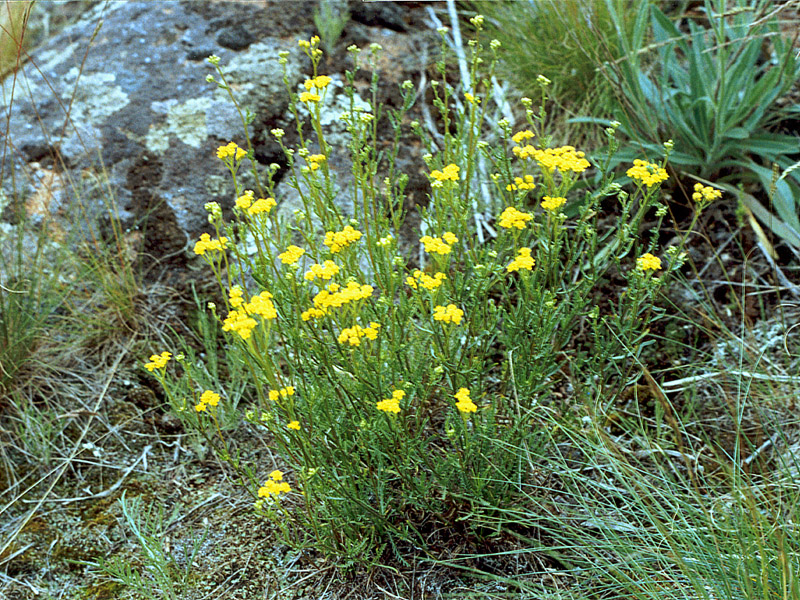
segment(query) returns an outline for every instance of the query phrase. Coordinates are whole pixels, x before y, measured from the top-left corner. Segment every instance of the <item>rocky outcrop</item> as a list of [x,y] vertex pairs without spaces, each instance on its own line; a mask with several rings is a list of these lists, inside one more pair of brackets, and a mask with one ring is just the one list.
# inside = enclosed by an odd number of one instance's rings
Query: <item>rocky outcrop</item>
[[[9,126],[0,200],[0,220],[12,221],[21,209],[30,217],[56,216],[71,224],[100,222],[113,209],[145,253],[156,260],[169,256],[183,260],[196,237],[208,228],[204,203],[215,200],[228,209],[233,201],[232,183],[214,154],[217,147],[232,140],[244,145],[240,115],[223,90],[205,80],[214,70],[205,59],[211,54],[219,56],[240,103],[255,116],[249,128],[262,174],[272,162],[285,165],[284,156],[268,132],[275,127],[292,128],[287,119],[288,97],[277,52],[288,50],[287,71],[290,85],[295,87],[307,76],[308,62],[295,41],[315,34],[312,16],[317,2],[256,2],[166,1],[133,1],[97,4],[80,19],[33,52],[21,71],[1,82],[0,101]],[[376,42],[383,36],[399,36],[411,23],[399,5],[390,3],[371,9],[351,4],[355,27],[363,38],[365,24],[376,26]],[[328,60],[328,73],[342,81],[346,57],[337,64]],[[347,187],[347,160],[330,161],[340,167],[341,186]],[[60,192],[41,200],[43,180]],[[331,115],[331,134],[336,134],[336,115]],[[331,94],[331,110],[336,110],[337,96]],[[288,192],[284,213],[290,208],[292,194]],[[40,197],[34,207],[28,199]]]

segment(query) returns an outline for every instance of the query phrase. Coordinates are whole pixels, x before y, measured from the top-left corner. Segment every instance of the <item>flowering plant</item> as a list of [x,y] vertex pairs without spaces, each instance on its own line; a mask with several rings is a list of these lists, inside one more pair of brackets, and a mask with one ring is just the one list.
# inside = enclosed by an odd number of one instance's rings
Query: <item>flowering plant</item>
[[[664,270],[655,254],[645,254],[634,267],[629,256],[643,245],[636,233],[643,215],[656,202],[660,169],[629,195],[606,176],[602,187],[567,210],[571,189],[590,163],[575,147],[549,148],[543,133],[544,109],[537,118],[526,101],[527,126],[515,132],[509,122],[501,122],[498,149],[478,142],[490,96],[481,93],[490,86],[475,80],[481,47],[475,43],[466,110],[451,114],[452,87],[445,81],[434,88],[445,125],[453,118],[456,132],[436,148],[416,121],[410,125],[427,143],[431,198],[421,216],[428,234],[419,237],[421,263],[399,251],[397,242],[405,233],[404,177],[396,175],[393,162],[380,164],[373,116],[380,108],[373,103],[371,112],[352,110],[343,115],[352,138],[350,149],[357,190],[351,219],[338,204],[320,112],[331,77],[317,74],[322,54],[317,37],[300,44],[311,61],[312,73],[299,96],[289,89],[293,102],[308,105],[313,139],[305,139],[299,109],[293,108],[301,140],[297,149],[286,146],[282,129],[272,131],[287,156],[291,183],[304,203],[291,222],[280,220],[271,177],[259,193],[242,190],[236,172],[253,153],[232,143],[220,148],[217,155],[234,178],[235,224],[225,221],[217,204],[207,206],[215,238],[206,233],[194,249],[213,272],[223,292],[224,306],[210,310],[227,336],[228,361],[241,365],[248,384],[237,391],[246,421],[260,429],[286,462],[286,472],[274,470],[268,478],[240,461],[216,416],[230,400],[224,380],[216,390],[199,391],[199,361],[182,360],[183,378],[171,380],[166,362],[155,353],[148,364],[174,397],[193,394],[198,398],[191,424],[211,432],[220,452],[244,477],[262,513],[274,517],[290,541],[300,543],[309,536],[320,551],[359,561],[378,559],[386,544],[423,546],[431,525],[453,527],[475,513],[500,515],[530,482],[531,468],[545,450],[537,429],[538,415],[556,383],[571,369],[589,368],[576,384],[615,372],[592,356],[623,366],[636,351],[646,324],[642,319],[666,274],[680,265],[679,252],[668,253]],[[505,207],[493,216],[498,227],[495,238],[480,244],[467,217],[475,200],[473,182],[479,155],[492,163],[494,191]],[[610,303],[601,315],[596,305],[604,272],[614,266],[629,273],[629,292],[616,308]],[[622,205],[620,223],[610,239],[599,235],[596,223],[601,198],[614,195]],[[403,84],[404,106],[391,117],[398,127],[411,104],[412,86]],[[574,332],[588,322],[596,336],[579,343]],[[374,179],[380,167],[391,173],[380,190]],[[645,245],[648,253],[658,253],[655,234]],[[355,75],[347,73],[353,99]],[[377,61],[377,47],[371,47],[370,61]],[[350,49],[358,67],[359,49]]]

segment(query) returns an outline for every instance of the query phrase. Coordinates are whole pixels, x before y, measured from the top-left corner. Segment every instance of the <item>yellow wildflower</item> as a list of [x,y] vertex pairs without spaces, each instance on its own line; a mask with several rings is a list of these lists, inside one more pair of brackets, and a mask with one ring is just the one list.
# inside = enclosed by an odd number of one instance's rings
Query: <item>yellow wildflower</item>
[[519,144],[524,141],[528,139],[533,138],[535,134],[530,130],[521,130],[513,135],[511,139],[515,144]]
[[321,101],[321,96],[310,92],[304,92],[300,95],[299,100],[304,103],[315,103]]
[[455,305],[453,303],[446,306],[438,306],[434,307],[434,312],[433,316],[434,320],[449,323],[458,324],[461,322],[464,312]]
[[294,420],[287,424],[287,428],[293,430],[299,431],[301,429],[299,421]]
[[466,101],[470,103],[471,104],[480,104],[481,100],[481,98],[479,97],[475,97],[473,94],[469,93],[465,93],[464,96]]
[[661,269],[661,260],[655,256],[650,253],[646,253],[637,259],[637,269],[642,271],[653,270],[653,271]]
[[507,272],[512,272],[521,270],[531,270],[535,265],[535,260],[531,256],[531,248],[523,247],[518,250],[518,255],[507,267]]
[[713,200],[721,198],[722,194],[721,191],[710,186],[704,186],[700,183],[696,183],[694,186],[694,192],[692,195],[692,199],[699,204],[704,204],[712,202]]
[[316,278],[320,278],[325,280],[329,280],[334,276],[339,273],[340,270],[338,266],[330,260],[326,260],[321,264],[312,264],[307,272],[305,273],[304,278],[309,281],[313,281]]
[[199,255],[203,255],[208,251],[221,251],[226,248],[228,240],[226,237],[221,237],[217,240],[211,240],[209,233],[202,233],[199,241],[195,243],[194,250],[195,254]]
[[215,407],[218,405],[220,398],[219,394],[217,394],[212,391],[207,390],[202,393],[199,403],[195,406],[195,410],[198,412],[206,411],[207,406]]
[[306,79],[304,83],[305,89],[309,91],[313,88],[319,90],[323,89],[328,86],[332,80],[330,76],[320,75],[312,79]]
[[242,195],[237,198],[235,204],[238,209],[244,210],[250,207],[253,201],[254,196],[254,192],[251,190],[246,190]]
[[529,213],[520,211],[513,207],[507,207],[499,217],[498,225],[507,229],[516,228],[521,230],[525,228],[527,222],[531,220],[534,217]]
[[640,159],[636,159],[633,166],[626,171],[626,175],[632,179],[640,181],[645,184],[648,188],[660,183],[668,179],[668,175],[665,169],[657,165]]
[[347,343],[351,346],[360,346],[361,342],[361,338],[366,337],[371,340],[375,340],[377,337],[380,324],[376,322],[371,322],[369,327],[364,328],[357,324],[352,327],[343,329],[338,338],[339,343],[343,344]]
[[457,399],[456,406],[460,412],[465,414],[477,411],[477,407],[470,398],[470,391],[466,388],[460,388],[454,396]]
[[347,246],[359,240],[362,236],[361,232],[348,225],[341,231],[336,232],[328,231],[325,236],[324,244],[330,248],[332,253],[337,253]]
[[566,198],[562,197],[556,197],[544,196],[541,205],[543,209],[553,212],[557,211],[560,208],[566,203]]
[[459,167],[454,164],[450,164],[442,169],[441,171],[435,170],[430,173],[430,177],[435,180],[432,186],[435,187],[441,187],[442,184],[447,181],[458,182],[459,178]]
[[529,154],[537,161],[541,168],[553,172],[556,168],[562,172],[571,171],[575,173],[581,173],[589,167],[590,163],[584,158],[585,153],[581,151],[576,151],[575,147],[569,146],[554,148],[548,148],[544,150],[534,148]]
[[445,232],[441,238],[438,237],[424,236],[419,239],[423,243],[425,252],[445,255],[451,252],[452,248],[452,244],[458,243],[458,238],[452,232]]
[[407,277],[406,280],[407,285],[414,289],[418,289],[418,285],[419,285],[428,290],[433,290],[439,287],[447,277],[444,273],[438,272],[433,277],[419,270],[414,270],[411,276]]
[[248,215],[254,215],[264,213],[269,213],[277,204],[274,198],[261,198],[255,201],[255,203],[247,209]]
[[298,262],[300,258],[305,252],[305,250],[295,245],[290,245],[285,252],[278,255],[278,258],[285,264],[292,265]]
[[170,352],[165,351],[158,355],[155,354],[150,356],[149,360],[150,362],[146,363],[145,367],[148,371],[152,372],[156,369],[160,369],[164,368],[172,356]]
[[291,492],[291,488],[288,483],[283,481],[283,472],[276,470],[270,474],[270,479],[268,479],[258,491],[258,497],[269,497],[273,496],[277,497],[282,493],[287,493]]
[[217,157],[222,160],[225,160],[233,156],[234,161],[239,161],[246,156],[247,152],[233,142],[231,142],[226,145],[218,147],[217,152]]
[[524,178],[518,177],[514,177],[514,184],[510,184],[506,186],[506,191],[525,190],[531,190],[535,189],[534,177],[531,175],[525,175]]

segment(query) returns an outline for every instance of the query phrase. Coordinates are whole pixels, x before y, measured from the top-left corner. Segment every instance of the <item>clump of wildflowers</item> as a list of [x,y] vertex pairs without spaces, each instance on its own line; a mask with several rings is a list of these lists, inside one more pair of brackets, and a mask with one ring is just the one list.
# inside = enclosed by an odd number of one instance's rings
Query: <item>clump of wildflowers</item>
[[508,207],[499,215],[498,225],[507,229],[515,228],[521,230],[525,228],[527,222],[531,220],[534,216],[529,213],[520,211],[513,207]]
[[391,398],[384,399],[376,403],[376,408],[384,412],[398,414],[401,410],[399,402],[407,395],[404,390],[393,390]]
[[268,214],[271,210],[277,206],[275,199],[270,197],[271,198],[261,198],[255,201],[252,205],[248,207],[247,212],[251,216],[264,213]]
[[665,169],[657,165],[640,159],[636,159],[633,166],[626,171],[626,175],[630,178],[641,182],[649,188],[668,179],[668,175]]
[[531,257],[531,248],[523,247],[519,249],[517,257],[506,267],[508,273],[523,270],[532,270],[535,265],[535,259]]
[[218,404],[220,400],[219,394],[209,390],[207,390],[202,393],[199,403],[195,407],[196,412],[205,412],[208,406],[215,408]]
[[441,238],[438,237],[424,236],[420,238],[420,242],[423,243],[425,251],[429,253],[433,253],[443,255],[449,254],[452,249],[452,245],[458,242],[458,238],[451,232],[445,232]]
[[642,271],[653,270],[653,271],[661,269],[661,260],[655,256],[650,253],[646,253],[637,259],[637,269]]
[[435,306],[433,316],[434,320],[446,323],[460,324],[464,314],[463,310],[459,309],[455,304],[449,304],[446,306]]
[[348,225],[341,231],[336,232],[328,231],[325,236],[324,244],[329,247],[332,253],[337,253],[349,245],[359,240],[362,236],[361,232]]
[[288,422],[287,427],[288,429],[296,431],[299,431],[301,428],[299,421],[295,420]]
[[470,392],[468,388],[460,388],[454,396],[457,399],[456,406],[461,413],[466,414],[477,411],[477,407],[471,399],[470,396]]
[[313,300],[314,307],[302,313],[301,318],[306,321],[312,318],[316,318],[324,316],[330,308],[337,308],[349,303],[368,298],[372,295],[374,288],[367,284],[362,285],[351,281],[343,288],[337,284],[331,284],[325,289],[316,294]]
[[194,253],[198,255],[203,255],[209,251],[223,251],[227,246],[228,238],[224,237],[220,237],[219,239],[211,239],[210,234],[206,233],[202,233],[199,241],[194,245]]
[[151,372],[157,369],[165,368],[166,364],[168,363],[172,356],[171,352],[164,351],[159,355],[155,354],[150,356],[149,362],[144,365],[147,370]]

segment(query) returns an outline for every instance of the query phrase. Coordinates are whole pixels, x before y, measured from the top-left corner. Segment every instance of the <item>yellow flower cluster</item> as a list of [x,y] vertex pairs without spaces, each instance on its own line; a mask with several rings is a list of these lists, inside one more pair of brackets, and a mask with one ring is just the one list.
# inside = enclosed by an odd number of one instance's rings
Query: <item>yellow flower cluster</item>
[[527,222],[531,220],[534,217],[529,213],[520,211],[513,207],[507,207],[501,214],[498,221],[499,226],[507,229],[516,228],[521,230],[525,228]]
[[566,198],[562,197],[556,197],[544,196],[541,205],[543,209],[553,212],[557,211],[560,208],[566,203]]
[[399,402],[405,397],[406,393],[402,390],[396,390],[392,392],[392,397],[383,400],[375,404],[377,409],[388,413],[392,413],[396,414],[400,412]]
[[194,245],[194,253],[198,255],[203,255],[208,251],[221,251],[226,248],[228,240],[226,237],[220,237],[217,241],[217,239],[212,240],[208,233],[202,233],[199,241]]
[[277,497],[282,493],[287,493],[291,492],[291,487],[283,479],[283,472],[276,470],[270,474],[270,479],[268,479],[258,491],[258,497]]
[[261,198],[255,201],[247,210],[247,211],[250,216],[264,213],[268,213],[277,206],[275,199],[270,197],[271,198]]
[[446,278],[445,273],[437,272],[433,277],[419,270],[414,270],[411,276],[407,277],[406,280],[407,285],[414,289],[418,289],[418,285],[419,285],[428,290],[433,290],[439,287]]
[[235,161],[239,161],[246,156],[247,152],[241,148],[234,142],[231,142],[226,145],[218,147],[217,152],[217,157],[222,160],[225,160],[231,157],[233,157]]
[[253,330],[258,323],[251,315],[256,315],[268,320],[277,318],[277,313],[271,299],[272,295],[266,291],[252,297],[250,302],[244,304],[241,288],[234,286],[230,292],[230,302],[234,309],[227,316],[223,322],[223,331],[232,331],[237,333],[241,338],[246,340],[250,338]]
[[530,130],[521,130],[513,135],[511,139],[515,144],[519,144],[528,139],[533,138],[535,134]]
[[152,372],[156,369],[160,369],[164,368],[170,359],[172,355],[170,352],[164,351],[160,355],[154,354],[149,357],[150,362],[146,363],[145,367],[148,371]]
[[451,252],[452,248],[452,244],[458,243],[458,238],[451,232],[445,232],[441,238],[428,236],[423,236],[419,241],[423,243],[425,252],[445,255]]
[[291,265],[297,263],[300,258],[305,252],[305,250],[295,245],[290,245],[285,252],[278,255],[278,257],[284,264]]
[[434,320],[449,323],[458,324],[461,322],[464,312],[455,305],[453,303],[446,306],[435,306],[433,316]]
[[281,398],[287,398],[295,395],[295,388],[292,386],[288,386],[277,390],[269,390],[268,395],[269,400],[273,401],[277,401]]
[[316,88],[317,90],[321,90],[328,86],[332,80],[330,76],[320,75],[312,79],[306,79],[304,83],[305,90],[311,91],[312,88]]
[[480,104],[481,100],[481,98],[479,97],[475,97],[473,94],[469,93],[465,93],[464,96],[466,101],[470,103],[471,104]]
[[299,421],[294,420],[287,424],[287,428],[293,430],[298,431],[301,429]]
[[638,180],[645,184],[648,188],[652,186],[660,183],[668,179],[668,175],[665,169],[657,165],[640,159],[636,159],[633,166],[626,171],[626,175],[632,179]]
[[242,210],[245,210],[251,206],[254,198],[254,192],[251,190],[246,190],[243,194],[236,199],[235,203],[236,207]]
[[309,92],[304,92],[300,95],[299,100],[304,103],[315,103],[321,101],[321,96],[317,94]]
[[454,397],[457,399],[456,406],[459,411],[466,414],[477,411],[477,407],[470,398],[470,391],[466,388],[460,388]]
[[581,151],[576,151],[574,147],[570,146],[565,146],[556,148],[548,148],[544,150],[535,149],[531,154],[538,163],[542,169],[545,169],[552,173],[556,169],[562,172],[571,171],[575,173],[581,173],[589,167],[590,163],[584,158],[585,153]]
[[320,264],[314,264],[310,266],[308,271],[304,274],[304,278],[309,281],[313,281],[316,278],[327,280],[329,280],[334,276],[339,273],[340,269],[332,260],[327,260]]
[[315,171],[320,168],[320,164],[326,160],[326,156],[323,154],[314,154],[306,157],[306,161],[308,162],[308,167],[311,171]]
[[372,286],[366,285],[360,285],[355,282],[350,282],[343,289],[337,284],[330,284],[327,289],[320,291],[313,299],[314,307],[307,310],[301,314],[301,318],[305,321],[324,316],[330,308],[338,308],[348,303],[364,299],[371,297],[374,290]]
[[515,146],[511,149],[514,155],[523,160],[533,157],[536,151],[535,147],[529,144],[523,147]]
[[332,253],[337,253],[347,246],[359,240],[362,236],[361,232],[348,225],[341,231],[335,232],[327,231],[325,237],[324,244],[329,247]]
[[650,253],[646,253],[637,259],[637,268],[642,271],[653,270],[653,271],[661,269],[661,260],[655,256]]
[[343,344],[347,343],[351,346],[360,346],[362,337],[366,337],[370,340],[375,340],[377,337],[380,324],[376,322],[370,322],[369,327],[363,328],[357,324],[352,327],[343,329],[338,338],[339,343]]
[[694,192],[692,195],[692,199],[699,204],[711,203],[713,200],[721,198],[722,194],[721,191],[710,186],[704,186],[700,183],[696,183],[694,186]]
[[509,184],[505,187],[507,191],[524,190],[532,190],[535,188],[534,177],[531,175],[525,175],[524,178],[518,177],[514,177],[514,184]]
[[432,184],[432,187],[441,187],[445,181],[449,181],[458,182],[459,178],[459,167],[454,164],[450,164],[442,169],[441,171],[435,170],[430,173],[430,177],[435,180]]
[[199,403],[195,407],[196,412],[202,412],[206,411],[208,405],[213,408],[217,406],[220,400],[220,396],[212,391],[207,390],[202,393]]
[[532,270],[535,265],[535,259],[531,257],[531,248],[523,247],[519,249],[517,257],[507,266],[507,272],[511,272],[523,270]]

